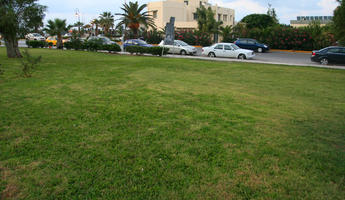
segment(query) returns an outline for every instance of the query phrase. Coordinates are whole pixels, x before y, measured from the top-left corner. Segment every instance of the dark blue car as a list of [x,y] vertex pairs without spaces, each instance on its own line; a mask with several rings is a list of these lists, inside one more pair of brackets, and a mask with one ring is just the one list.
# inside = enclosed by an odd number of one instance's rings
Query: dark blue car
[[130,40],[126,40],[123,45],[124,49],[126,49],[126,47],[131,46],[139,46],[148,47],[152,47],[152,45],[148,44],[144,41],[139,39],[128,39]]
[[269,51],[269,46],[265,44],[263,44],[254,39],[244,38],[239,38],[233,43],[235,44],[241,48],[246,49],[247,49],[259,52],[259,53]]
[[319,62],[324,65],[326,65],[331,62],[332,63],[345,63],[345,47],[333,46],[318,50],[316,50],[312,52],[312,55],[311,60],[315,62]]

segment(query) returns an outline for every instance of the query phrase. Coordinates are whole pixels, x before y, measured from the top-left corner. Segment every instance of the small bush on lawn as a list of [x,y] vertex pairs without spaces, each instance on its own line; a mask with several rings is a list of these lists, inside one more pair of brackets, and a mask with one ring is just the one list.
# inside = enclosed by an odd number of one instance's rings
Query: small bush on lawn
[[21,63],[23,67],[22,69],[24,78],[25,77],[31,77],[32,71],[41,60],[42,57],[41,56],[37,57],[33,57],[26,48],[22,53],[23,54],[23,58],[21,59]]
[[47,43],[44,41],[30,40],[28,40],[27,39],[26,44],[30,49],[30,47],[33,48],[42,48],[47,46]]
[[119,45],[115,44],[112,44],[108,45],[103,45],[102,50],[107,50],[109,52],[117,52],[121,51],[121,49]]

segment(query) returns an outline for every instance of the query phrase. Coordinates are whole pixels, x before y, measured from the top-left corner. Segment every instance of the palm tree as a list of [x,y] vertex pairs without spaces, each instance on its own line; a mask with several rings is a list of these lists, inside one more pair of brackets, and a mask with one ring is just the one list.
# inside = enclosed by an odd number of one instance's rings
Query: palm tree
[[103,12],[100,16],[100,17],[99,21],[101,26],[102,26],[104,30],[104,34],[108,34],[110,28],[113,27],[114,23],[114,16],[109,12]]
[[92,26],[95,25],[95,34],[97,37],[98,33],[98,27],[100,24],[100,20],[96,19],[95,19],[91,21]]
[[232,34],[233,30],[232,26],[226,25],[228,26],[222,27],[220,27],[220,32],[222,36],[223,39],[221,40],[224,42],[232,42]]
[[48,20],[48,24],[46,29],[45,29],[47,32],[48,33],[53,36],[53,35],[57,35],[57,48],[62,49],[63,47],[62,38],[62,34],[68,30],[66,23],[66,19],[62,20],[57,18],[53,20]]
[[139,7],[138,2],[132,3],[134,2],[129,2],[129,4],[125,3],[121,9],[122,9],[124,13],[116,13],[116,15],[121,16],[120,21],[117,25],[117,27],[124,25],[130,28],[133,33],[134,37],[138,37],[138,32],[140,25],[143,25],[148,28],[149,27],[155,28],[156,27],[153,20],[152,16],[150,15],[148,11],[142,11],[147,7],[147,3],[140,6]]
[[76,27],[78,27],[78,31],[79,35],[81,31],[81,27],[85,26],[83,25],[85,24],[81,22],[77,22],[73,25]]

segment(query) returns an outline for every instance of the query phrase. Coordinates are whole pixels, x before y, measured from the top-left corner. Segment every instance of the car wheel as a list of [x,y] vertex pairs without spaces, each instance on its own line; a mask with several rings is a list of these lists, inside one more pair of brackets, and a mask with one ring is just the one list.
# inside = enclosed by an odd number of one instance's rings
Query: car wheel
[[207,55],[210,57],[216,57],[214,53],[212,52],[211,52]]
[[246,60],[246,56],[244,54],[240,54],[238,57],[238,59],[244,60],[245,58]]
[[181,50],[180,54],[182,55],[186,55],[187,54],[185,50]]
[[262,53],[263,51],[263,49],[262,48],[258,48],[257,51],[258,53]]
[[327,58],[322,58],[320,61],[321,64],[324,65],[328,65],[329,62]]

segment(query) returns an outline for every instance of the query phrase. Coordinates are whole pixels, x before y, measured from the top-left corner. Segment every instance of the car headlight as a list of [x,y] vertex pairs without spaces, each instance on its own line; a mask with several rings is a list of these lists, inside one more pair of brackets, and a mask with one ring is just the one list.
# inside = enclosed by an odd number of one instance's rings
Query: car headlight
[[264,48],[268,48],[268,46],[266,45],[264,45]]

